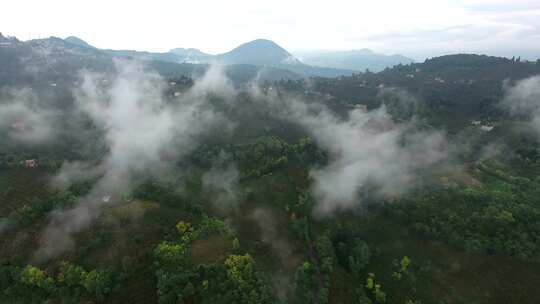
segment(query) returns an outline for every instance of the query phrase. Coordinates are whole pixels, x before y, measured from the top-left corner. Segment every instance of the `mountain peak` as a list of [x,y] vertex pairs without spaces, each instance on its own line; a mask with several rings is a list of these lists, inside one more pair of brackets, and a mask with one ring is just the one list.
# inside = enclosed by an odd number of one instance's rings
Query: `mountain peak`
[[75,36],[69,36],[64,39],[64,41],[69,43],[75,45],[82,47],[95,48],[89,44],[85,41]]
[[300,64],[300,62],[290,53],[273,41],[266,39],[258,39],[242,44],[229,52],[219,55],[218,56],[220,60],[226,63],[232,63],[236,64],[249,63],[259,65],[270,65],[293,64]]
[[0,42],[4,43],[8,43],[19,42],[19,41],[16,37],[12,36],[4,36],[0,31]]
[[268,46],[281,48],[278,44],[271,40],[267,39],[260,38],[241,44],[239,47],[250,45],[255,45]]
[[190,55],[208,55],[198,49],[194,48],[176,48],[169,50],[169,53],[173,53],[174,54],[183,56]]

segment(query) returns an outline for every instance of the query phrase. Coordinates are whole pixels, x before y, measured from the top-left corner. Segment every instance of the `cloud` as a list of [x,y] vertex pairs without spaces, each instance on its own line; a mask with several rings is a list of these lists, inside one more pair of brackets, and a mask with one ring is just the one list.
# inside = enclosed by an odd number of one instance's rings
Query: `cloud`
[[506,12],[519,11],[528,10],[526,11],[536,10],[540,9],[540,5],[538,1],[532,0],[515,0],[510,2],[506,0],[464,0],[460,1],[464,8],[471,11],[480,12]]
[[60,254],[74,245],[72,234],[87,228],[99,216],[104,205],[120,200],[123,194],[130,192],[138,176],[161,176],[174,167],[175,162],[194,150],[198,144],[199,138],[210,133],[214,129],[223,132],[231,128],[231,124],[220,114],[215,111],[203,93],[209,91],[218,96],[228,96],[231,92],[226,81],[211,69],[191,90],[175,99],[165,98],[166,82],[157,74],[146,70],[142,64],[131,61],[115,61],[116,74],[110,80],[106,75],[87,72],[81,74],[81,85],[75,90],[76,102],[81,112],[89,116],[94,123],[103,130],[108,152],[96,166],[78,163],[66,163],[54,181],[59,185],[65,187],[80,178],[78,171],[83,169],[98,176],[97,182],[86,196],[80,198],[72,209],[51,212],[49,226],[43,232],[42,245],[36,256],[45,258]]
[[505,97],[503,98],[502,105],[508,109],[512,115],[523,117],[527,120],[531,128],[540,135],[540,75],[517,81],[514,85],[510,85],[507,81],[504,85],[505,89]]
[[28,144],[37,144],[45,142],[53,138],[55,134],[54,125],[55,113],[42,105],[38,97],[29,89],[20,89],[16,90],[10,90],[1,92],[0,96],[0,132],[6,134],[11,139],[19,143]]
[[[443,132],[432,130],[418,130],[414,119],[396,123],[384,106],[374,110],[354,109],[344,117],[339,116],[318,102],[307,102],[302,99],[290,97],[281,97],[275,93],[265,94],[259,90],[252,90],[252,94],[261,98],[273,108],[273,115],[301,125],[314,139],[320,148],[328,153],[328,163],[321,167],[311,168],[310,175],[313,179],[312,192],[316,199],[315,214],[321,216],[329,215],[339,209],[357,208],[362,206],[361,193],[370,190],[372,194],[384,196],[399,194],[411,187],[422,170],[427,169],[446,159],[448,155],[446,138]],[[411,96],[406,94],[408,103],[416,104],[410,101]]]
[[[537,42],[532,41],[525,44],[518,42],[524,39],[528,39],[540,36],[540,28],[529,23],[515,22],[515,19],[524,19],[524,16],[515,17],[507,16],[498,16],[496,20],[480,24],[461,24],[448,27],[423,29],[418,29],[406,31],[393,31],[372,35],[364,39],[380,44],[396,43],[404,51],[408,51],[419,52],[418,44],[424,45],[428,50],[435,51],[445,51],[448,55],[448,49],[452,49],[452,53],[467,52],[491,52],[490,55],[495,50],[500,53],[505,51],[509,53],[516,50],[531,50],[538,46]],[[501,43],[505,45],[503,48],[500,47]]]
[[215,160],[211,169],[203,174],[201,179],[204,188],[211,194],[214,205],[218,210],[224,212],[235,211],[238,203],[239,179],[240,174],[235,163],[231,162],[229,157],[223,150],[219,155],[217,160]]
[[[271,210],[264,208],[256,208],[247,216],[256,223],[260,231],[260,237],[261,241],[271,246],[272,252],[279,258],[282,268],[287,272],[296,268],[300,261],[300,258],[294,255],[293,248],[287,239],[279,234],[279,224],[275,219],[274,215]],[[291,287],[291,276],[282,272],[278,272],[273,275],[273,283],[279,299],[282,301],[286,301],[287,297],[286,293]]]
[[351,111],[347,120],[341,120],[332,115],[324,114],[304,121],[319,144],[328,151],[330,156],[328,165],[322,168],[317,168],[310,171],[314,181],[313,193],[319,202],[316,209],[317,213],[326,214],[337,209],[343,209],[357,206],[360,202],[360,192],[371,184],[376,184],[378,194],[392,195],[399,194],[414,182],[417,172],[445,158],[445,139],[443,133],[428,131],[409,134],[408,132],[412,127],[407,124],[395,124],[384,108],[369,112],[358,110]]
[[75,161],[74,162],[64,161],[58,173],[53,177],[51,181],[51,185],[55,188],[63,190],[67,189],[70,185],[86,180],[90,179],[95,178],[103,174],[103,168],[99,168],[83,162]]

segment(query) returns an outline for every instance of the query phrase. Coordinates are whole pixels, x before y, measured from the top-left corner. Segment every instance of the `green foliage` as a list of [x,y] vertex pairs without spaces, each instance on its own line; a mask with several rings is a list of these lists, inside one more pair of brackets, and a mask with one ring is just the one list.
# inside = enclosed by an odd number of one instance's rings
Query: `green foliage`
[[102,270],[93,270],[89,272],[85,271],[82,267],[66,262],[62,262],[56,279],[37,267],[29,265],[23,268],[7,265],[0,266],[0,297],[14,303],[44,303],[46,300],[59,299],[68,303],[76,303],[83,297],[101,302],[105,300],[106,296],[110,294],[115,285],[115,281],[111,272]]
[[[154,249],[154,262],[156,270],[159,303],[183,303],[189,299],[198,295],[201,296],[202,303],[273,303],[273,298],[268,281],[255,268],[255,262],[250,255],[231,255],[221,264],[199,265],[195,267],[191,261],[190,248],[192,242],[198,239],[203,239],[215,234],[222,234],[238,242],[229,226],[223,221],[216,218],[204,216],[195,230],[190,223],[179,221],[175,228],[180,236],[179,242],[162,242]],[[239,249],[239,243],[235,250]]]
[[62,262],[61,264],[59,273],[57,277],[57,281],[61,284],[70,289],[76,290],[83,285],[83,278],[86,274],[86,271],[82,267],[66,262]]
[[348,264],[349,268],[353,275],[358,276],[361,272],[365,270],[370,261],[371,255],[371,251],[366,243],[360,240],[356,240],[351,252],[348,258]]
[[272,303],[273,299],[270,293],[269,286],[261,279],[260,275],[256,273],[253,258],[248,254],[243,255],[232,255],[227,258],[224,263],[227,269],[227,277],[233,282],[236,287],[233,292],[234,296],[238,303]]
[[49,277],[47,273],[36,267],[29,265],[22,270],[20,277],[20,282],[30,287],[42,289],[49,293],[55,290],[55,283],[53,278]]
[[112,273],[105,270],[97,270],[85,271],[82,267],[66,262],[62,262],[59,273],[57,277],[58,284],[60,285],[64,294],[69,294],[78,297],[83,288],[87,294],[91,295],[101,302],[113,289],[114,283]]
[[401,262],[394,261],[394,265],[398,269],[392,273],[392,276],[398,280],[401,280],[402,276],[408,274],[409,267],[411,262],[409,258],[405,256],[399,261]]
[[524,259],[540,260],[540,206],[536,200],[540,186],[540,179],[524,179],[512,174],[500,163],[484,163],[479,167],[485,180],[485,185],[481,188],[474,188],[448,189],[436,192],[425,192],[413,197],[403,200],[401,204],[395,204],[390,212],[398,217],[406,223],[410,224],[413,230],[421,234],[446,241],[455,246],[471,251],[482,251],[490,254],[501,253],[517,256]]
[[113,282],[112,277],[110,272],[104,271],[92,270],[92,271],[84,273],[82,283],[88,293],[93,295],[99,300],[101,300],[108,294],[112,291]]
[[204,238],[209,236],[213,234],[221,234],[233,238],[233,233],[231,229],[228,224],[224,221],[214,217],[209,217],[203,214],[203,217],[197,228],[196,233],[196,238]]
[[371,273],[369,273],[367,278],[366,279],[366,283],[365,287],[368,291],[373,297],[375,302],[378,303],[385,303],[386,301],[386,294],[382,291],[381,286],[380,284],[376,283],[375,278],[375,274]]
[[328,231],[318,238],[316,244],[316,250],[319,256],[321,262],[320,264],[320,268],[323,273],[330,275],[333,271],[335,256],[332,243],[330,237],[329,231]]
[[193,236],[194,230],[190,222],[188,222],[181,221],[177,223],[176,228],[177,231],[180,237],[184,243],[188,243],[192,240]]
[[296,292],[296,298],[299,303],[312,303],[314,295],[313,294],[313,289],[316,283],[316,270],[311,263],[305,260],[298,268],[295,275],[295,280],[296,284],[295,288]]
[[228,272],[229,277],[240,285],[244,285],[251,280],[254,272],[253,267],[254,262],[250,255],[246,254],[247,255],[231,255],[226,259],[225,264],[227,266]]
[[193,275],[188,251],[185,244],[163,242],[158,245],[154,251],[154,263],[156,268],[157,286],[157,290],[159,299],[159,303],[167,304],[170,303],[183,303],[184,295],[184,289]]

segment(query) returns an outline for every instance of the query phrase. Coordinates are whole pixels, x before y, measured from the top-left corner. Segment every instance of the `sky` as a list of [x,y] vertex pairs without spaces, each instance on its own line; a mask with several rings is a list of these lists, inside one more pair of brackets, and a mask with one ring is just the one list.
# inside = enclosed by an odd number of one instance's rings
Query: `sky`
[[293,53],[309,50],[345,50],[369,48],[382,53],[391,54],[398,53],[418,59],[445,54],[462,52],[540,58],[540,0],[370,0],[337,0],[331,1],[309,0],[280,0],[268,1],[246,0],[198,0],[194,1],[154,0],[107,1],[101,0],[86,1],[78,0],[16,0],[6,0],[0,6],[0,31],[5,35],[15,36],[22,40],[55,36],[63,38],[74,35],[99,48],[163,51],[178,47],[193,47],[212,54],[226,52],[242,43],[259,38],[271,39]]

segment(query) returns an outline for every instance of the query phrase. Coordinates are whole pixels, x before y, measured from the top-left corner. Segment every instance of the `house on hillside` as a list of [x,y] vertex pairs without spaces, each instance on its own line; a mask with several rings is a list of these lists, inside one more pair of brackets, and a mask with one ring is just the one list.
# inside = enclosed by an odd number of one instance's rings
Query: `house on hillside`
[[440,77],[436,77],[434,80],[439,83],[445,83],[445,80]]
[[357,109],[365,113],[369,111],[368,110],[367,105],[363,104],[355,104],[354,107],[354,109]]
[[493,130],[494,126],[490,125],[482,125],[481,124],[480,129],[485,132],[491,132],[489,131]]
[[26,124],[25,126],[24,122],[18,121],[15,122],[11,124],[11,129],[18,131],[24,130],[26,128]]
[[38,166],[38,160],[36,159],[28,159],[30,160],[25,160],[22,162],[24,167],[29,168],[37,168]]

